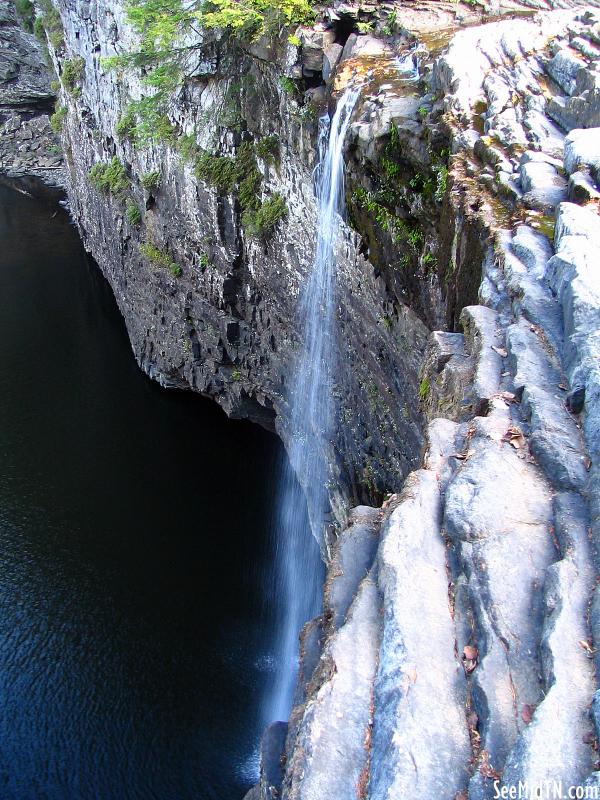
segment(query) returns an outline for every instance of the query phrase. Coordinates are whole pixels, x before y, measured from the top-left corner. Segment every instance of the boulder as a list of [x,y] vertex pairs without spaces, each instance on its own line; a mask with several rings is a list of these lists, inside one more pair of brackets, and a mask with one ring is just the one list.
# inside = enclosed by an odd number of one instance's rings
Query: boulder
[[585,69],[587,65],[585,61],[574,54],[571,50],[565,48],[558,51],[548,63],[546,67],[547,72],[566,93],[570,95],[575,91],[576,85],[576,78],[580,69]]
[[599,128],[577,129],[570,131],[565,138],[564,147],[564,168],[569,175],[579,170],[582,165],[589,167],[596,181],[600,181],[600,126]]
[[569,178],[567,194],[568,200],[579,204],[583,204],[591,200],[600,200],[600,193],[597,189],[595,184],[590,174],[587,170],[580,170],[571,174]]
[[326,82],[330,79],[336,67],[342,56],[343,48],[341,45],[334,43],[328,47],[324,54],[323,67],[323,78]]
[[322,30],[304,29],[301,37],[302,43],[301,58],[303,70],[313,72],[321,72],[323,69],[324,47],[324,36]]
[[383,58],[387,56],[391,56],[393,52],[390,46],[379,38],[369,35],[360,35],[352,34],[348,39],[342,53],[341,60],[345,60],[349,58]]
[[324,592],[325,611],[334,627],[338,628],[342,625],[360,583],[371,569],[378,542],[380,510],[361,505],[351,511],[349,527],[342,531],[334,546],[331,563]]
[[536,209],[546,213],[553,211],[556,206],[566,198],[566,189],[567,185],[565,180],[551,163],[544,161],[529,161],[521,164],[520,171],[520,181],[524,196],[523,201],[526,207]]

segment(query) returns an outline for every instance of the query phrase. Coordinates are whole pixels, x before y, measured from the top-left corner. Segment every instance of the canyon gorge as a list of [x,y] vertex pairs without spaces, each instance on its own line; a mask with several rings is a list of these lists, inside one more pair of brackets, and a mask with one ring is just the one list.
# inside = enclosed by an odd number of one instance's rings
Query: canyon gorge
[[[294,468],[291,496],[307,498],[293,557],[310,565],[285,602],[288,607],[317,574],[317,599],[299,607],[288,640],[300,658],[293,685],[261,738],[259,775],[246,800],[397,800],[489,800],[503,788],[551,781],[600,791],[600,695],[595,682],[600,660],[600,272],[600,3],[571,0],[407,0],[313,4],[314,18],[246,36],[218,27],[191,26],[180,36],[181,70],[159,112],[144,101],[153,96],[151,62],[139,57],[141,33],[121,0],[45,0],[30,7],[0,0],[0,179],[10,187],[65,204],[85,246],[111,287],[138,367],[162,386],[210,397],[232,418],[248,420],[279,436]],[[294,513],[281,514],[282,548]]]

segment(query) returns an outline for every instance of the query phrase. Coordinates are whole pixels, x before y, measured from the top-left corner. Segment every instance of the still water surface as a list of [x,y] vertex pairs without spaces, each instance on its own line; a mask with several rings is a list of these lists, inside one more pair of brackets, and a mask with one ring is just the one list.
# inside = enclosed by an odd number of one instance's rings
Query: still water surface
[[279,456],[276,438],[249,424],[229,421],[215,405],[189,394],[164,391],[138,371],[110,290],[96,267],[88,261],[66,216],[0,186],[0,799],[10,800],[239,800],[249,785],[248,770],[264,721],[258,713],[273,677],[269,669],[273,607],[269,527],[273,465]]

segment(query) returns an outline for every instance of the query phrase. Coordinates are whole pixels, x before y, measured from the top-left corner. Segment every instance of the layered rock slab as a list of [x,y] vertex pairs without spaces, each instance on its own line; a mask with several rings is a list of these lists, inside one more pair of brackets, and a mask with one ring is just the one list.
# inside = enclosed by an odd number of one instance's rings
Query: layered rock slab
[[449,604],[445,546],[440,533],[441,499],[438,481],[434,470],[421,470],[409,476],[396,507],[384,525],[377,560],[378,578],[383,598],[383,635],[374,689],[375,705],[372,752],[368,797],[374,800],[391,800],[398,797],[431,797],[452,800],[466,784],[468,760],[471,754],[465,715],[466,696],[463,671],[455,656],[455,636]]
[[291,747],[283,789],[283,797],[289,800],[320,800],[324,797],[352,798],[356,796],[368,761],[372,702],[372,686],[377,665],[380,631],[379,618],[380,600],[375,580],[371,574],[361,581],[344,625],[327,641],[318,669],[324,678],[306,702],[296,738]]

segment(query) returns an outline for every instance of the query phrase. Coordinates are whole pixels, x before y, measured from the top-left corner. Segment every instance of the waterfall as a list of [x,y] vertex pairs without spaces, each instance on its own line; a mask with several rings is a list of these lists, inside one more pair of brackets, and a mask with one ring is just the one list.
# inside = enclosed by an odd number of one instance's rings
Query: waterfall
[[[298,635],[305,622],[319,613],[321,605],[323,567],[318,543],[329,514],[327,448],[332,439],[333,421],[332,389],[335,358],[335,240],[345,208],[343,145],[360,89],[350,87],[339,101],[333,120],[326,115],[320,119],[318,165],[315,172],[316,193],[318,198],[318,224],[315,261],[298,304],[298,328],[300,335],[300,346],[289,382],[289,431],[288,456],[281,470],[276,526],[276,597],[280,610],[277,634],[277,673],[265,715],[270,721],[287,719],[291,709],[297,671]],[[305,490],[305,499],[295,477],[300,477]],[[307,502],[311,521],[303,511]]]
[[418,44],[410,49],[406,54],[396,57],[396,66],[401,80],[413,82],[420,78],[420,69],[419,54],[423,53],[424,49],[422,45]]

